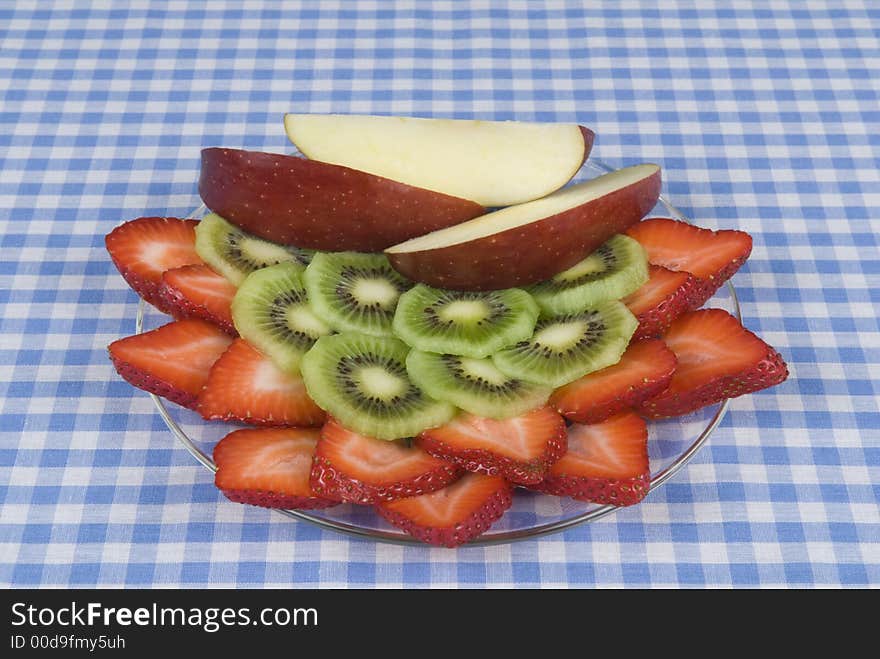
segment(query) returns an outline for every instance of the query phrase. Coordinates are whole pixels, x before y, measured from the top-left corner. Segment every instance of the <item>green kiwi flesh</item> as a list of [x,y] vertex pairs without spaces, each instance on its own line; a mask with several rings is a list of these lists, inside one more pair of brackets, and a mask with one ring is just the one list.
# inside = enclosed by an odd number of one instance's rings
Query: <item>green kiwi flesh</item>
[[538,306],[527,292],[519,289],[512,289],[477,292],[442,290],[420,284],[401,295],[393,321],[393,332],[411,346],[420,350],[479,358],[485,357],[502,348],[516,343],[531,336],[539,313]]
[[539,320],[531,338],[494,354],[492,360],[499,370],[511,377],[551,387],[559,387],[587,374],[618,362],[639,323],[631,312],[619,301],[609,301],[578,313],[547,317]]
[[492,360],[412,350],[407,358],[406,366],[412,380],[433,398],[446,401],[468,412],[479,416],[500,419],[516,416],[545,404],[553,388],[533,384],[505,375],[493,364]]
[[648,262],[645,250],[637,241],[621,234],[612,237],[579,263],[547,280],[536,284],[527,289],[539,305],[544,315],[574,314],[607,301],[619,299],[635,291],[648,281]]
[[195,230],[196,235],[195,248],[198,255],[214,270],[236,285],[240,285],[248,274],[254,271],[283,262],[291,262],[297,264],[300,270],[304,269],[311,259],[313,251],[293,246],[284,246],[264,240],[242,230],[215,213],[210,213],[200,221]]
[[412,286],[412,282],[404,278],[391,268],[390,264],[384,255],[349,252],[316,253],[304,274],[304,280],[311,304],[316,314],[332,327],[341,332],[352,331],[374,336],[392,336],[392,322],[400,295]]
[[302,280],[301,265],[291,262],[286,262],[255,271],[246,277],[238,289],[231,304],[234,325],[241,336],[273,360],[280,369],[294,374],[298,373],[301,359],[319,337],[330,333],[330,327],[316,316],[309,305],[306,290]]
[[354,333],[344,333],[321,337],[302,359],[301,370],[304,382],[310,397],[345,427],[365,435],[385,440],[393,440],[415,436],[424,430],[444,424],[454,416],[456,410],[451,404],[432,399],[414,383],[407,373],[406,364],[409,347],[397,339],[389,337],[375,337]]

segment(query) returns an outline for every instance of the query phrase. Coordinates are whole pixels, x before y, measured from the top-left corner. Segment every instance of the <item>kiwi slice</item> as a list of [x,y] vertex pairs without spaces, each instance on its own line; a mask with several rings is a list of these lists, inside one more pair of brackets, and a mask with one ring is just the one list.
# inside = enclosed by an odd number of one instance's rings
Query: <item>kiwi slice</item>
[[235,226],[217,214],[210,213],[201,220],[195,229],[196,235],[195,249],[198,254],[210,267],[236,285],[240,285],[248,274],[256,270],[272,265],[284,262],[296,263],[301,271],[310,262],[314,251],[287,245],[280,245],[257,237]]
[[500,371],[490,359],[479,359],[457,355],[433,353],[414,349],[410,351],[406,361],[407,370],[412,380],[431,397],[448,402],[475,415],[497,419],[509,418],[543,405],[551,394],[552,388],[534,384],[510,377]]
[[393,332],[408,344],[421,350],[479,358],[486,357],[499,349],[530,337],[539,313],[538,306],[527,292],[519,289],[512,289],[478,292],[442,290],[420,284],[401,295],[393,321]]
[[321,335],[330,334],[330,328],[315,315],[308,304],[307,294],[302,279],[300,264],[286,262],[255,271],[247,276],[237,291],[231,304],[234,325],[241,336],[270,358],[281,369],[287,372],[298,374],[301,358]]
[[350,252],[317,253],[304,273],[304,280],[312,307],[317,315],[336,330],[358,332],[374,336],[392,336],[392,321],[400,295],[413,285],[394,270],[384,255]]
[[407,372],[406,359],[410,348],[396,338],[366,336],[354,332],[321,337],[302,359],[301,368],[303,379],[310,397],[344,426],[365,435],[386,440],[392,440],[414,436],[426,429],[444,424],[455,415],[455,409],[451,404],[432,399],[412,381]]
[[527,289],[537,302],[545,315],[575,314],[609,300],[617,300],[635,291],[648,281],[648,262],[645,250],[636,240],[624,235],[615,235],[584,259],[570,268],[559,273],[550,279],[536,284]]
[[493,354],[493,361],[499,370],[512,377],[552,387],[562,386],[586,374],[617,363],[627,346],[639,323],[634,316],[620,301],[609,301],[576,314],[567,314],[539,319],[531,338]]

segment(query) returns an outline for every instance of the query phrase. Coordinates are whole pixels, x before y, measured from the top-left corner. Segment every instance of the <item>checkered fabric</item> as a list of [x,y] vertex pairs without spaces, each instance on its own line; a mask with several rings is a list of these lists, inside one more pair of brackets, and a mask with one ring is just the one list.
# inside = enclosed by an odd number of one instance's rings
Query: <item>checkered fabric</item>
[[[0,3],[0,562],[0,584],[13,586],[464,587],[817,587],[880,586],[880,415],[878,411],[880,272],[877,210],[880,206],[880,4],[862,1],[503,2],[434,0],[339,2],[106,2],[20,0]],[[103,248],[103,235],[122,220],[144,215],[182,215],[199,205],[196,188],[201,147],[220,145],[277,151],[289,150],[280,117],[289,110],[574,122],[588,125],[598,134],[593,156],[616,167],[651,160],[664,168],[664,193],[694,221],[706,227],[743,229],[754,235],[754,254],[735,278],[747,325],[779,349],[791,365],[791,379],[778,388],[734,401],[720,428],[686,468],[640,505],[555,535],[501,546],[453,550],[396,546],[351,538],[269,512],[229,503],[213,488],[210,475],[172,438],[148,397],[117,378],[104,350],[110,341],[133,332],[137,299],[116,273]]]

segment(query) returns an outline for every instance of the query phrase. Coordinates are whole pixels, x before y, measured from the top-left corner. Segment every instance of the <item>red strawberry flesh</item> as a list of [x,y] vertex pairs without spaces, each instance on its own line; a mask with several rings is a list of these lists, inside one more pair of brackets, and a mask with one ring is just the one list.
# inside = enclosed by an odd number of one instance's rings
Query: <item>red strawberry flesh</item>
[[642,404],[639,412],[651,418],[658,418],[684,415],[727,398],[731,398],[750,393],[781,383],[788,377],[787,366],[778,353],[761,339],[743,327],[738,320],[725,311],[718,309],[703,309],[686,314],[675,321],[664,336],[665,343],[675,353],[678,363],[668,389],[664,392]]
[[322,429],[311,474],[311,483],[313,490],[325,496],[360,504],[368,504],[415,496],[441,489],[458,478],[459,470],[450,463],[432,456],[417,446],[408,446],[400,441],[390,442],[358,434],[345,428],[333,419],[329,419]]
[[243,339],[235,339],[213,366],[199,398],[198,411],[205,418],[211,420],[237,421],[253,425],[268,426],[321,426],[325,419],[325,414],[307,395],[304,383],[299,376],[281,371],[272,361]]
[[549,407],[542,407],[510,419],[496,420],[462,413],[445,425],[424,431],[418,438],[419,443],[428,453],[450,461],[468,471],[492,475],[500,475],[514,483],[523,484],[540,482],[553,462],[566,451],[566,430],[564,420],[556,411]]
[[695,277],[697,289],[692,295],[691,309],[699,308],[734,274],[747,259],[752,250],[752,240],[750,235],[742,231],[728,230],[713,231],[668,218],[651,218],[638,223],[627,229],[627,234],[638,241],[647,251],[649,262],[676,271],[687,271]]
[[595,424],[574,424],[569,429],[569,448],[565,455],[553,465],[544,481],[532,488],[546,493],[595,503],[622,506],[632,505],[642,500],[650,489],[650,470],[647,446],[647,427],[643,419],[631,412],[625,412]]
[[186,265],[203,263],[195,250],[195,227],[198,221],[167,217],[144,217],[129,221],[117,227],[105,237],[105,244],[112,260],[127,283],[145,300],[164,312],[171,313],[162,294],[162,275],[164,271]]
[[692,275],[687,272],[670,270],[661,266],[650,265],[649,270],[649,280],[635,292],[621,300],[638,319],[639,325],[631,340],[635,341],[645,338],[652,338],[660,336],[678,316],[694,308],[698,297],[704,293]]
[[162,275],[161,294],[165,308],[170,309],[170,313],[178,318],[193,317],[200,318],[216,325],[233,336],[238,335],[233,323],[231,308],[231,303],[237,289],[232,283],[205,265],[187,265],[165,271]]
[[555,391],[548,402],[568,419],[580,423],[596,423],[624,410],[634,407],[664,391],[669,385],[676,367],[676,356],[660,339],[647,339],[630,344],[617,364],[587,375]]
[[471,540],[486,531],[512,504],[512,485],[499,476],[469,473],[454,483],[436,492],[378,504],[376,509],[382,517],[405,532],[431,545],[455,547]]
[[118,340],[110,344],[108,350],[115,367],[120,376],[134,386],[189,408],[195,408],[200,391],[207,380],[211,368],[231,343],[233,339],[210,323],[195,319],[186,319],[169,323],[151,331]]
[[215,478],[215,484],[231,501],[270,508],[301,509],[324,508],[335,505],[339,502],[319,496],[309,487],[309,475],[318,438],[318,431],[314,429],[290,428],[264,428],[260,429],[241,429],[228,434],[214,447],[213,456],[218,469]]

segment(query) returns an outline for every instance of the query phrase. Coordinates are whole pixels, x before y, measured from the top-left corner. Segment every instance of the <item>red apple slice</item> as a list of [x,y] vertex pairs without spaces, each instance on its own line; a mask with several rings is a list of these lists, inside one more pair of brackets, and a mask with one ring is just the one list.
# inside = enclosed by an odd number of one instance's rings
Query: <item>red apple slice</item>
[[388,248],[386,252],[393,267],[406,277],[435,287],[465,290],[487,290],[526,285],[547,279],[580,261],[614,234],[621,233],[644,216],[658,201],[661,183],[660,167],[653,164],[644,164],[616,171],[586,182],[568,187],[542,199],[502,209],[460,224],[428,234]]
[[475,202],[415,187],[353,169],[292,156],[221,148],[203,149],[199,192],[207,207],[243,229],[273,242],[327,251],[379,251],[401,241],[462,222],[483,213],[484,209]]
[[475,201],[485,206],[505,206],[522,203],[548,195],[565,185],[579,169],[591,150],[594,135],[589,129],[573,124],[530,123],[511,121],[458,120],[358,115],[289,114],[284,117],[287,136],[307,158],[353,168],[412,185]]

